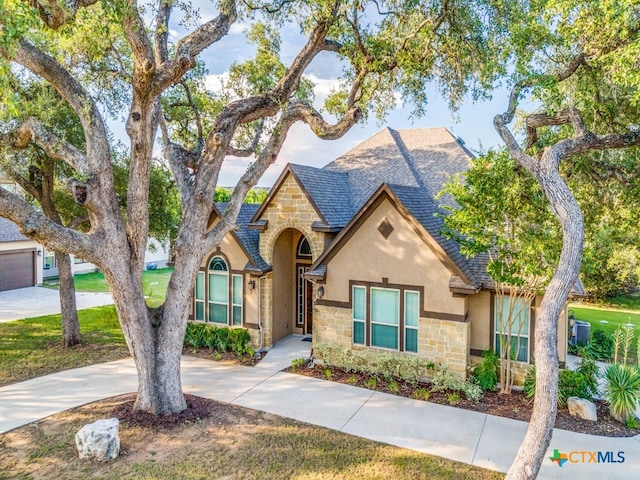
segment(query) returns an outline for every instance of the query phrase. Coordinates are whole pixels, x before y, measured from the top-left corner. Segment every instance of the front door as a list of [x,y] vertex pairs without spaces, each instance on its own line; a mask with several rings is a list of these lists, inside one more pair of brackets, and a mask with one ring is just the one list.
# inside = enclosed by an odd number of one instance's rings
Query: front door
[[313,290],[311,282],[310,282],[304,278],[304,273],[309,270],[309,265],[303,265],[297,264],[297,280],[296,303],[296,326],[303,329],[303,333],[308,334],[312,334],[312,319],[313,297]]

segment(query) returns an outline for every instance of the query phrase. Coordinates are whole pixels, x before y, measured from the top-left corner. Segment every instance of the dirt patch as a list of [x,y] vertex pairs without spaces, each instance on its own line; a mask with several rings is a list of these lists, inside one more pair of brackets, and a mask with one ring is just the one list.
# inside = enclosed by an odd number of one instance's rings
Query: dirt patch
[[[148,478],[192,480],[207,478],[288,480],[295,477],[309,480],[368,480],[372,478],[399,480],[457,478],[485,480],[499,480],[503,475],[460,463],[382,444],[323,428],[232,405],[187,395],[188,410],[176,415],[150,418],[147,414],[131,411],[136,395],[130,394],[104,400],[55,415],[0,435],[0,476],[3,480],[46,479],[82,480],[90,478],[117,480],[124,478]],[[74,440],[75,433],[85,424],[113,416],[121,419],[119,432],[121,445],[120,457],[107,463],[79,459]]]
[[[317,365],[312,368],[301,367],[294,372],[303,375],[321,379],[343,383],[410,398],[424,400],[422,393],[428,392],[428,401],[435,403],[528,422],[530,419],[533,406],[533,399],[526,396],[523,392],[515,391],[508,395],[500,395],[497,391],[486,392],[479,402],[467,400],[461,392],[459,398],[451,397],[451,392],[430,392],[431,385],[427,383],[412,385],[397,381],[388,381],[380,377],[375,377],[375,382],[368,376],[357,373],[350,373],[334,368],[329,369],[331,373],[327,375],[326,368]],[[626,437],[640,434],[640,429],[630,429],[610,416],[607,405],[601,401],[595,401],[598,415],[598,422],[592,422],[569,415],[567,407],[559,407],[555,425],[556,428],[586,434],[615,437]],[[291,367],[286,370],[291,372]]]

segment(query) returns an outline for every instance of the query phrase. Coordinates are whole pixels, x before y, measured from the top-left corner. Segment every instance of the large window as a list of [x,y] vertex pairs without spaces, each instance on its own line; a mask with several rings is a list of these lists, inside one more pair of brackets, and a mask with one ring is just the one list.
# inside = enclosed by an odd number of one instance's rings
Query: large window
[[229,282],[228,268],[226,262],[220,257],[214,257],[209,264],[208,281],[209,279],[208,300],[208,322],[228,324]]
[[419,292],[402,288],[388,288],[353,285],[352,290],[352,304],[353,344],[371,346],[381,348],[411,352],[418,352],[418,328],[420,297]]
[[510,356],[518,361],[528,363],[529,359],[530,315],[531,306],[529,302],[521,297],[512,297],[504,295],[496,295],[495,300],[495,349],[498,354],[510,343]]
[[243,286],[244,276],[240,274],[230,274],[228,264],[222,257],[216,256],[209,263],[207,270],[199,272],[196,281],[194,295],[194,319],[224,325],[243,325]]

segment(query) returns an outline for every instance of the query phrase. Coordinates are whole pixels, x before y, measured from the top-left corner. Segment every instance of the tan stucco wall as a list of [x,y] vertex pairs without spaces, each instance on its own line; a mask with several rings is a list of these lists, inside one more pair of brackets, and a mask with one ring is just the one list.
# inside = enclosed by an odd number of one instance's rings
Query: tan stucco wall
[[[435,312],[464,315],[466,307],[464,298],[454,298],[449,290],[449,282],[452,274],[442,263],[395,208],[386,199],[371,215],[328,264],[325,292],[325,299],[345,302],[349,300],[349,281],[382,282],[383,277],[388,278],[388,283],[420,286],[424,286],[423,310]],[[390,222],[394,229],[386,239],[377,229],[385,218]]]
[[295,264],[294,247],[300,234],[294,230],[290,229],[281,233],[275,245],[273,259],[273,343],[293,333],[295,306],[295,294],[296,290],[295,277]]
[[491,293],[488,291],[481,291],[478,293],[468,297],[469,314],[471,335],[470,348],[483,351],[491,348],[491,340],[490,329],[492,320],[490,311],[491,299]]
[[[257,279],[256,282],[256,290],[250,293],[248,283],[251,277],[243,271],[249,260],[247,256],[232,234],[228,233],[223,239],[220,245],[220,255],[227,260],[230,271],[229,274],[243,274],[243,323],[257,324],[259,305]],[[203,260],[201,264],[201,269],[206,271],[209,263],[212,258],[218,254],[216,249],[207,255]],[[193,316],[194,302],[192,301],[190,309],[190,316]]]

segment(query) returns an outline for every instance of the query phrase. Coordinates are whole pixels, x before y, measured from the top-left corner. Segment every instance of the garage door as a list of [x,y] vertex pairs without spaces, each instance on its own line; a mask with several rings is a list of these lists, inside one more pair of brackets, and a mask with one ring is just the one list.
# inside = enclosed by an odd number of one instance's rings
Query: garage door
[[0,291],[27,287],[35,285],[35,250],[26,250],[22,251],[0,252]]

